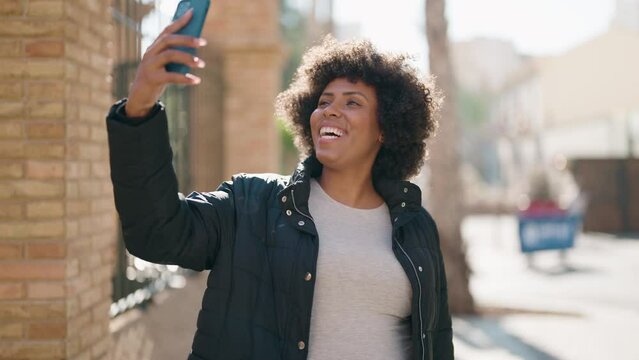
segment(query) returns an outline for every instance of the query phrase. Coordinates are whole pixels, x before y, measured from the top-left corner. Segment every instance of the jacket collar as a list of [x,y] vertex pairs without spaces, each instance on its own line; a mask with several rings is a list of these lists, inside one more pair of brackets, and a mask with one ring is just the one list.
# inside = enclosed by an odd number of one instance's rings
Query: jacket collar
[[[404,213],[417,213],[421,208],[421,191],[418,186],[408,181],[379,178],[374,180],[374,187],[387,204],[392,218],[395,223],[399,222],[404,223],[400,219]],[[288,186],[278,193],[278,198],[290,199],[295,201],[291,206],[296,207],[298,211],[302,211],[305,215],[309,215],[308,204],[308,200],[310,193],[310,180],[320,176],[324,166],[314,156],[310,156],[300,162],[292,174]],[[289,201],[280,201],[284,208],[287,209],[286,204]]]

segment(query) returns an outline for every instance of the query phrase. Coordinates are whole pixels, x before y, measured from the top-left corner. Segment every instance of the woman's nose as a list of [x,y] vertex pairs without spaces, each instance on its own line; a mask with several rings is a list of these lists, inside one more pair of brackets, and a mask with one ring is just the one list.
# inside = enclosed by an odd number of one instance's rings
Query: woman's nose
[[339,115],[339,111],[335,105],[336,104],[332,103],[330,104],[324,108],[323,114],[325,117],[329,117],[333,116],[338,117]]

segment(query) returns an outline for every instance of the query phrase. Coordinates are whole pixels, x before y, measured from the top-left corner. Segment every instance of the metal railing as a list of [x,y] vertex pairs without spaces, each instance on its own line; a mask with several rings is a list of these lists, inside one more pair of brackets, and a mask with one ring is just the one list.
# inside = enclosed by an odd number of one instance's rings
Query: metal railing
[[[152,264],[130,255],[126,250],[120,233],[118,237],[117,247],[116,266],[113,278],[113,290],[110,316],[114,317],[132,308],[146,304],[154,295],[168,287],[183,287],[187,271],[176,266]],[[133,80],[142,52],[141,46],[145,36],[142,30],[143,22],[148,15],[159,16],[154,9],[159,9],[161,0],[150,1],[132,0],[113,0],[111,13],[114,21],[115,41],[115,55],[113,73],[112,92],[114,99],[119,99],[127,96],[130,84]],[[167,115],[169,119],[170,141],[174,152],[173,165],[178,177],[181,189],[187,188],[190,182],[188,141],[189,137],[190,93],[187,87],[168,86],[161,100],[167,105]],[[156,35],[161,29],[154,29],[153,24],[144,30]]]

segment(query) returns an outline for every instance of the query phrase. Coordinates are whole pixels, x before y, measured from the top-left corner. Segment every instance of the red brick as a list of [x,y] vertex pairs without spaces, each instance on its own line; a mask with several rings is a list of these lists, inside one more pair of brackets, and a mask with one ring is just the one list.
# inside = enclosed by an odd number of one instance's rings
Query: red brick
[[26,127],[26,131],[27,135],[30,139],[60,139],[64,138],[65,134],[65,124],[61,123],[28,123]]
[[62,17],[64,14],[64,2],[60,0],[29,0],[27,10],[27,15],[32,17],[36,16],[41,17],[51,18]]
[[0,156],[4,159],[17,159],[24,158],[26,151],[24,143],[17,141],[2,141],[0,144]]
[[30,222],[31,229],[28,231],[29,237],[40,238],[58,238],[63,237],[65,233],[64,222],[60,220],[49,220],[47,221]]
[[0,282],[0,300],[15,300],[23,298],[25,296],[24,287],[22,283],[12,282]]
[[[66,270],[66,274],[67,278],[74,278],[80,275],[80,271],[79,260],[77,259],[72,259],[67,262]],[[71,286],[69,286],[69,289],[71,289]]]
[[[0,68],[0,78],[10,80],[16,80],[24,77],[27,67],[25,62],[21,59],[8,59],[6,58],[2,60],[3,64]],[[7,51],[4,49],[0,48],[1,51]],[[11,44],[12,46],[16,43],[12,42]],[[16,56],[20,56],[19,52]],[[8,49],[10,51],[12,50]]]
[[92,344],[96,343],[101,336],[106,332],[105,329],[108,329],[108,323],[106,324],[92,322],[90,326],[84,328],[80,335],[80,340],[82,348],[88,347]]
[[79,262],[79,258],[92,251],[91,243],[87,241],[83,241],[84,238],[80,239],[75,239],[74,241],[70,241],[69,243],[67,252],[69,257],[72,257]]
[[46,81],[42,82],[29,82],[27,88],[27,92],[29,99],[50,100],[63,100],[65,96],[65,83],[61,81]]
[[17,322],[13,323],[0,323],[0,339],[19,339],[23,337],[23,324]]
[[65,305],[64,301],[56,301],[58,302],[35,303],[31,304],[15,303],[0,302],[0,323],[9,320],[21,320],[44,319],[50,319],[63,318],[65,315]]
[[0,359],[23,360],[57,360],[65,358],[65,342],[60,340],[61,341],[56,341],[20,342],[10,342],[0,347]]
[[59,218],[64,216],[65,212],[64,203],[61,201],[40,201],[38,202],[33,202],[27,203],[26,208],[26,213],[27,217],[31,219],[48,218]]
[[85,124],[81,124],[69,123],[66,130],[67,136],[68,139],[79,140],[86,140],[90,139],[91,134],[90,130],[90,126]]
[[[70,321],[76,317],[80,314],[79,309],[79,302],[76,296],[71,296],[69,292],[67,292],[66,305],[66,311],[67,319],[70,319]],[[69,336],[72,336],[71,326],[69,326],[68,331]]]
[[91,160],[95,161],[96,160],[104,159],[107,149],[100,144],[88,143],[71,143],[68,147],[68,153],[70,158],[72,159]]
[[68,334],[71,338],[77,336],[88,327],[91,322],[91,313],[89,312],[78,313],[78,316],[73,316],[69,319],[68,326]]
[[83,311],[87,309],[99,301],[102,297],[102,293],[100,288],[95,286],[90,288],[86,291],[80,294],[80,309]]
[[65,222],[66,232],[66,236],[69,240],[70,239],[76,238],[79,234],[79,222],[77,219],[73,219],[67,218],[67,221]]
[[94,199],[91,203],[91,211],[94,213],[109,212],[113,213],[115,209],[114,203],[113,199],[109,197],[110,198]]
[[23,256],[23,248],[22,244],[12,244],[0,243],[0,259],[21,259]]
[[85,215],[91,212],[91,201],[86,199],[81,199],[79,200],[71,200],[67,201],[66,206],[66,211],[69,216],[74,216]]
[[65,68],[66,70],[65,62],[59,59],[41,59],[31,58],[26,61],[26,65],[24,69],[24,75],[31,79],[63,79],[65,75]]
[[25,165],[26,173],[26,178],[37,179],[60,179],[64,177],[65,166],[64,162],[50,161],[44,161],[28,160]]
[[[108,351],[111,347],[111,337],[104,337],[96,343],[91,349],[91,355],[93,359],[105,360],[108,359]],[[105,316],[101,316],[101,318]]]
[[94,253],[88,253],[90,254],[86,254],[80,258],[80,265],[81,271],[85,271],[92,272],[100,265],[100,254]]
[[0,122],[0,139],[19,139],[23,137],[24,132],[22,123],[18,122]]
[[[24,104],[21,102],[0,102],[0,118],[19,118],[23,116],[24,112]],[[2,70],[2,66],[0,66],[0,73]]]
[[97,283],[106,282],[110,280],[113,274],[112,267],[110,263],[108,266],[102,266],[92,271],[92,276],[94,283]]
[[51,243],[35,243],[27,244],[26,248],[27,258],[36,259],[61,259],[65,257],[67,251],[66,244],[62,242],[53,242]]
[[63,119],[65,115],[65,105],[63,102],[49,101],[33,101],[29,103],[28,102],[26,111],[30,119]]
[[46,282],[29,282],[26,284],[27,288],[27,298],[32,299],[61,299],[65,298],[66,292],[66,287],[65,282],[57,281],[50,281]]
[[45,181],[39,180],[24,180],[20,181],[14,180],[9,181],[0,181],[0,188],[3,190],[0,194],[0,198],[14,198],[18,199],[23,198],[36,198],[40,199],[48,197],[58,197],[64,195],[64,183],[60,180]]
[[89,31],[80,31],[78,34],[78,42],[85,47],[91,50],[91,52],[98,52],[100,49],[101,38],[96,34]]
[[79,63],[88,65],[89,58],[89,54],[90,54],[89,50],[83,47],[76,43],[70,42],[66,44],[66,56],[71,60],[75,61]]
[[19,220],[24,218],[24,214],[23,205],[19,203],[5,203],[0,205],[0,220]]
[[[65,155],[65,145],[62,143],[27,143],[24,149],[24,155],[29,158],[34,159],[64,159]],[[1,150],[0,153],[1,156]]]
[[23,166],[22,162],[14,161],[2,161],[0,164],[0,178],[21,178],[23,175]]
[[[91,91],[89,86],[78,82],[74,84],[74,85],[67,89],[67,98],[72,98],[78,103],[85,103],[90,101],[90,93]],[[90,118],[87,118],[80,115],[80,111],[79,109],[83,106],[77,105],[78,112],[77,118],[86,120],[90,120]]]
[[106,142],[108,137],[107,132],[105,127],[92,127],[91,130],[91,140],[98,142]]
[[32,323],[28,325],[27,335],[29,339],[63,339],[66,335],[66,322],[55,321],[57,322],[44,322]]
[[5,37],[32,37],[47,36],[56,37],[64,35],[64,21],[46,21],[42,20],[38,21],[34,20],[22,20],[4,19],[0,24],[0,36]]
[[[0,56],[4,58],[13,58],[22,56],[22,48],[21,41],[17,39],[9,39],[11,40],[4,39],[0,39]],[[3,60],[3,62],[5,61],[7,60]]]
[[[23,86],[21,82],[14,82],[10,83],[0,83],[0,97],[3,101],[10,100],[18,100],[22,99],[23,95]],[[1,44],[0,46],[0,55],[1,53]]]
[[45,262],[25,261],[10,262],[0,262],[0,279],[5,280],[55,280],[64,279],[65,275],[65,263],[61,261],[49,261]]
[[97,180],[83,180],[78,185],[79,192],[79,196],[83,198],[93,198],[99,196],[101,193],[101,181]]
[[25,55],[31,57],[59,57],[64,55],[64,42],[61,40],[35,40],[33,41],[28,41],[25,45]]
[[0,16],[15,15],[21,15],[23,11],[22,4],[21,0],[2,0],[0,3]]
[[69,285],[67,289],[69,295],[73,296],[78,295],[87,291],[93,284],[93,279],[89,273],[82,273],[77,276],[73,277],[69,280]]
[[66,161],[66,177],[69,179],[76,179],[89,177],[90,173],[91,166],[89,162],[81,161]]
[[77,181],[70,181],[70,180],[66,182],[65,189],[65,194],[67,199],[77,199],[79,196],[79,182]]

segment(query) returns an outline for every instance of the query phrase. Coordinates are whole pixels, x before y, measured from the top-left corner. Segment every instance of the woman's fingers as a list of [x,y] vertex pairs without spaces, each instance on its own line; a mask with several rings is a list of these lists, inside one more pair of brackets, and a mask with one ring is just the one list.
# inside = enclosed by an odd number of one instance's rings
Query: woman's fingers
[[185,74],[170,72],[166,72],[162,74],[161,79],[165,83],[181,84],[188,85],[196,85],[202,82],[200,78],[194,75],[189,73]]
[[153,68],[163,68],[166,64],[171,63],[177,63],[186,65],[190,67],[197,68],[202,68],[206,65],[203,60],[188,53],[178,50],[169,49],[169,50],[164,51],[153,58],[152,63]]
[[160,36],[147,50],[145,56],[152,56],[156,54],[160,53],[168,48],[173,47],[179,46],[197,48],[206,45],[206,40],[202,38],[198,38],[189,36],[172,34],[166,34]]
[[178,47],[186,47],[197,48],[207,43],[202,39],[181,35],[173,34],[186,25],[192,17],[192,10],[189,11],[165,28],[146,51],[136,72],[136,76],[129,92],[129,101],[126,107],[134,113],[142,113],[150,108],[161,95],[165,85],[171,83],[175,84],[196,85],[200,83],[201,79],[195,75],[170,72],[165,71],[165,65],[169,63],[179,63],[195,68],[204,68],[204,61],[185,52],[173,48]]

